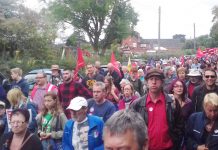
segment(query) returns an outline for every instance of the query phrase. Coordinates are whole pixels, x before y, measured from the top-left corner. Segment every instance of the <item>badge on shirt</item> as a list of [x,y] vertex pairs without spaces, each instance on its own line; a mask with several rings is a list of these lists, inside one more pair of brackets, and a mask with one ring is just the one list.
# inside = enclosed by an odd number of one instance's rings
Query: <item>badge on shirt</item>
[[97,138],[99,136],[99,132],[98,131],[94,131],[93,135],[94,133],[94,138]]
[[94,111],[94,107],[91,107],[89,111],[90,113],[88,114],[92,115]]
[[153,108],[151,107],[150,106],[149,111],[153,111]]

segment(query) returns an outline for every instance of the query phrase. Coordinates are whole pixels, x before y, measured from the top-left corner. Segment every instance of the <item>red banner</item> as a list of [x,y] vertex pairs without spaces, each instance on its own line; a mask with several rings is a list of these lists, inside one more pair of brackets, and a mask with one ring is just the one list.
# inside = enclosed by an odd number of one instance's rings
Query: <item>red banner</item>
[[77,62],[76,67],[74,73],[74,77],[76,77],[78,73],[78,72],[81,68],[85,66],[85,62],[83,57],[83,53],[81,49],[79,47],[77,50]]
[[120,77],[121,75],[118,64],[116,60],[114,52],[112,50],[110,63],[112,63],[116,72],[119,74]]

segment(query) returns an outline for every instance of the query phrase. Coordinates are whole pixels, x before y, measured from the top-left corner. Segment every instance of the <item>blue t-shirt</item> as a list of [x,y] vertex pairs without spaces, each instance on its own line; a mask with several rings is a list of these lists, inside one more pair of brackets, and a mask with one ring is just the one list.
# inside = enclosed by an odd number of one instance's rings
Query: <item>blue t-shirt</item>
[[88,102],[88,114],[97,116],[103,119],[104,122],[106,122],[116,110],[116,109],[113,103],[108,100],[107,100],[102,104],[97,104],[93,98],[91,99],[89,99]]

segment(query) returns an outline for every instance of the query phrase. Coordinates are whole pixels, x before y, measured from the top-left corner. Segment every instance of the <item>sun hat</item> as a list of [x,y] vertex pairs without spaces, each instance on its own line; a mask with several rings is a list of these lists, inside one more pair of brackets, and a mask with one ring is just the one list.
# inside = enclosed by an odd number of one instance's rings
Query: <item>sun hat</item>
[[187,76],[202,76],[200,72],[200,70],[196,69],[189,69],[189,74],[188,72]]

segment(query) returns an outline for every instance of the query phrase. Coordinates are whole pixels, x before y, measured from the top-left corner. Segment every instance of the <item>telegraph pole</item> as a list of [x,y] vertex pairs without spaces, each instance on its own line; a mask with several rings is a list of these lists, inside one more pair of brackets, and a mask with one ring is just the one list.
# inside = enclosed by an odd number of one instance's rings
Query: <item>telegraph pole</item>
[[160,49],[160,32],[161,18],[161,8],[159,5],[158,14],[158,52]]
[[194,51],[196,51],[196,43],[195,30],[195,22],[194,24]]

